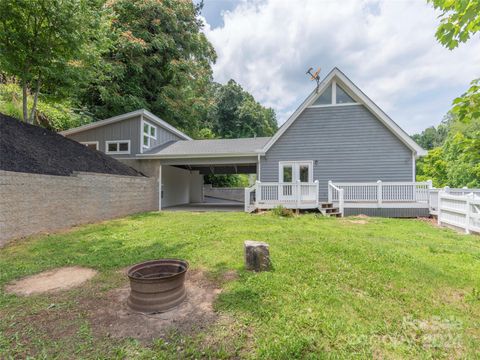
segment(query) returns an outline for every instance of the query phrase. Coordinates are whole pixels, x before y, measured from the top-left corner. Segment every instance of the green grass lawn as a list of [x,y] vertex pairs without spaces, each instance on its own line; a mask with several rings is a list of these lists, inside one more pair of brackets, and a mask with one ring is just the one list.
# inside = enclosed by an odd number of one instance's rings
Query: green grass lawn
[[[0,286],[21,277],[57,267],[76,265],[94,268],[101,273],[80,288],[60,293],[20,298],[0,291],[0,358],[34,356],[38,358],[247,358],[282,359],[305,358],[477,358],[480,354],[480,236],[461,235],[420,220],[366,218],[364,224],[354,223],[349,219],[337,219],[306,215],[284,219],[269,214],[164,212],[144,214],[94,225],[79,227],[70,232],[34,237],[10,245],[0,251]],[[192,269],[201,269],[223,289],[214,305],[223,320],[190,335],[172,332],[171,336],[148,343],[95,335],[85,313],[78,310],[80,297],[99,296],[127,283],[119,270],[140,261],[162,257],[176,257],[188,260]],[[249,239],[269,242],[274,269],[270,272],[252,273],[243,270],[243,241]],[[237,271],[238,277],[223,281],[222,274]]]

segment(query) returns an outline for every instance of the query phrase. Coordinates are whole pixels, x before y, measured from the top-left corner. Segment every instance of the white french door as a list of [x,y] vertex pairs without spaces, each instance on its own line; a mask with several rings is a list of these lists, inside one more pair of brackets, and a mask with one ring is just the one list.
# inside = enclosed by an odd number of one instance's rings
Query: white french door
[[[313,183],[313,161],[284,161],[279,163],[279,181],[281,185],[279,187],[279,200],[292,200],[301,195],[303,187],[301,185],[303,183]],[[299,182],[300,186],[297,186]],[[296,193],[300,191],[300,194]]]

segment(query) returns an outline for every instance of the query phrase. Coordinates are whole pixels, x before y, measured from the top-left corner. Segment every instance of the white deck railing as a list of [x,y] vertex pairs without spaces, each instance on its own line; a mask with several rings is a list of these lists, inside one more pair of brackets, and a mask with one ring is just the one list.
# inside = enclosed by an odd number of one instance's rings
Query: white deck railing
[[328,201],[329,203],[333,203],[334,199],[338,202],[338,205],[339,211],[342,217],[344,216],[344,189],[338,187],[331,182],[333,181],[329,181],[328,184]]
[[480,197],[471,192],[466,195],[453,195],[442,190],[438,192],[438,225],[447,225],[463,229],[466,233],[475,232],[480,233]]
[[[385,202],[394,203],[412,202],[429,204],[429,190],[431,187],[431,182],[386,182],[378,181],[376,182],[368,182],[350,183],[342,182],[329,183],[340,189],[344,189],[344,203],[376,203],[380,205]],[[329,186],[328,198],[330,202],[338,202],[339,191],[330,191],[331,187]]]
[[257,184],[256,182],[253,186],[246,188],[245,189],[244,208],[245,212],[251,212],[256,209],[255,202],[255,196],[257,188]]
[[[337,205],[343,217],[345,208],[373,207],[402,207],[429,208],[430,214],[439,216],[439,222],[459,227],[469,231],[480,231],[480,189],[452,189],[448,188],[442,189],[433,189],[431,181],[421,182],[360,182],[356,183],[350,182],[336,182],[328,181],[328,202]],[[307,183],[300,182],[290,183],[262,182],[257,181],[253,186],[245,189],[245,211],[250,212],[256,209],[269,209],[279,206],[296,209],[311,209],[320,207],[319,194],[319,182]]]
[[303,182],[287,183],[265,182],[258,181],[251,187],[245,189],[245,211],[250,211],[254,208],[269,209],[279,206],[289,208],[300,209],[317,208],[319,204],[318,196],[319,186],[318,180],[312,183]]

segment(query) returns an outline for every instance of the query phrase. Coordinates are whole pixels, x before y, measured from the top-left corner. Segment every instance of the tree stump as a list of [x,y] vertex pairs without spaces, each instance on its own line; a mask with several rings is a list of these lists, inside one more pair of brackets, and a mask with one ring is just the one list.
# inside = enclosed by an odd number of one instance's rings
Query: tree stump
[[265,271],[269,270],[271,265],[269,253],[269,246],[267,243],[255,241],[248,240],[244,242],[245,266],[247,270],[261,271]]

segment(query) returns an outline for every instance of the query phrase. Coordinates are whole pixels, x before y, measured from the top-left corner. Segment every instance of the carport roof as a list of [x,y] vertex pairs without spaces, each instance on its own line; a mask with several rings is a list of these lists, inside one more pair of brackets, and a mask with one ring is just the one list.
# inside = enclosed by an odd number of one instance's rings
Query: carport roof
[[255,138],[248,138],[226,139],[174,141],[158,146],[137,156],[149,158],[164,158],[187,157],[230,156],[250,156],[262,153],[263,146],[272,138],[268,137],[257,137]]

